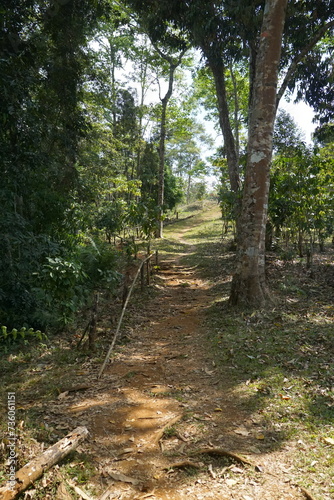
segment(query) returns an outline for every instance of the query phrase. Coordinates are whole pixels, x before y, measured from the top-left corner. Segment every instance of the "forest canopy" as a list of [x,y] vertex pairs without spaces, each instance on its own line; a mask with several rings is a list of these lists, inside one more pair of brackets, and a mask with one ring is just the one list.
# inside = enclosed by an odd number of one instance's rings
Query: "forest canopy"
[[[0,65],[1,126],[0,131],[0,200],[1,204],[0,229],[2,248],[0,263],[0,320],[7,327],[59,328],[72,321],[78,311],[91,302],[95,290],[115,290],[122,279],[121,260],[136,252],[131,246],[137,237],[144,241],[162,235],[164,218],[181,203],[203,199],[208,193],[208,175],[217,175],[215,196],[220,200],[225,226],[236,228],[237,264],[231,303],[260,305],[268,299],[264,271],[265,244],[268,250],[280,246],[282,238],[296,246],[300,255],[312,253],[315,243],[322,248],[333,232],[333,58],[333,1],[299,2],[220,1],[141,1],[9,0],[1,6]],[[269,51],[276,47],[276,63],[269,76],[275,80],[269,108],[262,116],[268,133],[265,156],[267,164],[251,165],[254,132],[262,99],[261,63],[265,72]],[[279,111],[274,127],[277,106],[283,95],[306,101],[314,110],[318,126],[312,144],[306,144],[290,116]],[[250,184],[258,168],[258,185],[265,185],[257,217],[250,213],[255,187]],[[254,275],[247,277],[241,263],[252,248],[258,260],[250,266]],[[215,125],[222,138],[218,146],[206,131],[204,115]],[[281,33],[272,22],[276,3],[280,5]],[[122,242],[122,253],[116,242]]]

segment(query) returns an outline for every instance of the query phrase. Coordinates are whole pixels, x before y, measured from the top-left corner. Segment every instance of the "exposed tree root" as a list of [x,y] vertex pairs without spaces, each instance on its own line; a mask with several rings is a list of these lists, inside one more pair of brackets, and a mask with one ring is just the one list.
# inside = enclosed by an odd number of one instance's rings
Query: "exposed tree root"
[[185,460],[183,461],[174,463],[164,468],[163,470],[166,470],[178,468],[184,468],[188,467],[201,468],[201,465],[198,464],[189,460]]
[[249,465],[255,467],[255,464],[243,457],[227,450],[219,448],[215,448],[205,447],[207,448],[202,448],[193,452],[190,453],[190,455],[209,454],[214,455],[223,456],[231,458],[237,462],[242,464],[245,465]]
[[314,496],[312,496],[310,492],[304,488],[299,486],[300,489],[303,494],[307,500],[316,500]]
[[58,389],[58,393],[61,394],[66,392],[70,393],[71,392],[76,392],[83,391],[89,389],[93,387],[93,385],[83,384],[79,384],[81,385],[64,387]]

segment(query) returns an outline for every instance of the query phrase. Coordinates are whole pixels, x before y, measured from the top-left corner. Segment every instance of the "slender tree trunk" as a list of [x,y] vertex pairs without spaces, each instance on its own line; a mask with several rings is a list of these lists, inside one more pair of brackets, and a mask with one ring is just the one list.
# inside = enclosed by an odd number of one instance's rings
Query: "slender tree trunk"
[[174,64],[170,63],[169,85],[168,90],[166,94],[163,99],[161,99],[162,104],[160,124],[159,158],[158,181],[158,214],[157,227],[156,238],[163,238],[163,213],[164,197],[165,161],[165,152],[166,130],[166,120],[167,106],[170,98],[172,94],[173,86],[174,74],[176,67]]
[[247,158],[245,184],[242,203],[242,211],[240,217],[236,269],[233,279],[230,300],[231,305],[247,305],[257,307],[262,306],[270,297],[265,278],[265,241],[269,188],[269,175],[272,152],[272,143],[274,123],[276,114],[276,95],[282,36],[284,25],[287,0],[266,0],[258,52],[256,61],[254,85],[250,113]]
[[145,56],[145,52],[143,50],[139,64],[140,66],[139,78],[140,88],[139,116],[138,125],[138,143],[137,147],[136,168],[136,173],[138,178],[140,178],[141,172],[141,159],[142,155],[143,143],[142,139],[144,135],[143,132],[143,111],[145,99],[145,95],[148,87],[147,77],[148,69],[148,61]]
[[190,196],[191,180],[191,176],[188,172],[187,188],[187,192],[186,199],[187,204],[191,203],[190,202]]
[[227,99],[225,78],[224,74],[225,70],[224,64],[221,58],[218,58],[216,52],[211,52],[211,47],[207,47],[204,43],[201,47],[206,57],[214,77],[216,91],[218,102],[219,121],[224,140],[224,144],[228,166],[231,189],[234,193],[238,193],[240,188],[238,154],[229,117],[229,111]]
[[158,179],[158,212],[157,223],[156,238],[163,238],[163,212],[164,198],[165,162],[165,152],[166,130],[166,121],[167,107],[173,91],[175,69],[181,64],[182,58],[186,51],[187,50],[182,51],[176,60],[175,59],[164,54],[153,44],[159,55],[169,63],[169,78],[168,89],[165,95],[161,100],[162,106],[160,124],[159,158]]
[[[231,76],[233,86],[234,112],[234,128],[235,148],[237,165],[239,166],[240,143],[239,136],[239,101],[238,96],[237,81],[234,72],[232,62],[230,62],[230,66],[229,68]],[[238,180],[239,182],[239,178],[238,171],[237,169]]]

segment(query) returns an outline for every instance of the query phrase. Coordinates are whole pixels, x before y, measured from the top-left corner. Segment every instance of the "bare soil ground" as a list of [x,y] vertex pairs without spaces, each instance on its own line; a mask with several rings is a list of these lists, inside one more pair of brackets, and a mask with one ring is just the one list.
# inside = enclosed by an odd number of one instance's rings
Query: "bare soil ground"
[[[284,450],[267,454],[260,451],[258,444],[262,437],[258,416],[244,414],[229,382],[228,374],[218,371],[208,348],[207,332],[204,326],[205,311],[213,300],[210,283],[199,277],[196,268],[182,264],[182,256],[162,263],[155,277],[155,296],[136,316],[133,324],[130,342],[122,347],[100,383],[101,387],[94,386],[91,399],[88,392],[57,404],[59,414],[73,414],[73,426],[85,423],[92,434],[89,443],[82,448],[93,456],[100,473],[99,484],[106,488],[111,485],[110,499],[117,498],[125,500],[148,498],[163,500],[194,499],[238,499],[242,500],[263,499],[277,500],[305,498],[304,494],[289,481],[289,454]],[[235,454],[254,464],[239,463],[228,455],[218,454],[223,450]],[[188,230],[183,230],[174,237],[179,243],[187,244],[183,237]],[[188,252],[196,251],[195,245],[188,245]],[[205,449],[205,454],[197,453]],[[210,453],[210,449],[218,451]]]
[[[140,308],[131,306],[127,323],[127,341],[118,346],[112,361],[99,381],[95,379],[100,366],[88,364],[74,373],[70,382],[75,385],[83,381],[90,386],[86,391],[65,392],[43,408],[43,418],[47,425],[64,432],[80,425],[86,425],[90,433],[89,439],[82,444],[78,451],[89,456],[97,472],[82,488],[93,498],[133,500],[145,499],[160,500],[199,500],[203,499],[266,500],[305,499],[320,498],[299,487],[292,472],[296,455],[303,453],[304,443],[295,438],[273,448],[275,437],[270,428],[264,426],[260,410],[246,411],[242,399],[231,379],[231,370],[216,363],[208,338],[207,312],[217,298],[217,291],[209,280],[185,258],[196,251],[196,245],[185,238],[194,225],[218,214],[212,210],[178,230],[174,230],[173,239],[183,250],[177,255],[166,257],[161,261],[154,277],[149,300],[139,300]],[[59,486],[55,497],[46,491],[44,498],[68,499],[68,492]],[[34,498],[41,486],[25,495],[25,499]]]

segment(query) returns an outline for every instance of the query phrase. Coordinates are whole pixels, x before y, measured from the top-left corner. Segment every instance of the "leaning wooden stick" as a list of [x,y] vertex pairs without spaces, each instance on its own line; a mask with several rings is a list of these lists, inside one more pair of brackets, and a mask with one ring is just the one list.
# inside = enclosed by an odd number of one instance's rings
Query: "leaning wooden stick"
[[62,459],[78,446],[80,442],[86,438],[89,433],[86,427],[79,427],[52,446],[39,456],[28,463],[16,473],[15,481],[10,481],[6,483],[6,485],[0,488],[0,500],[13,500],[29,486],[35,481],[40,478],[43,474],[45,472]]
[[128,293],[125,301],[123,307],[119,321],[117,327],[113,340],[110,346],[101,368],[98,374],[98,379],[102,376],[103,372],[108,361],[117,339],[124,315],[126,309],[132,293],[135,284],[139,275],[144,264],[151,259],[153,254],[151,254],[143,260],[142,261],[138,269],[131,286]]

